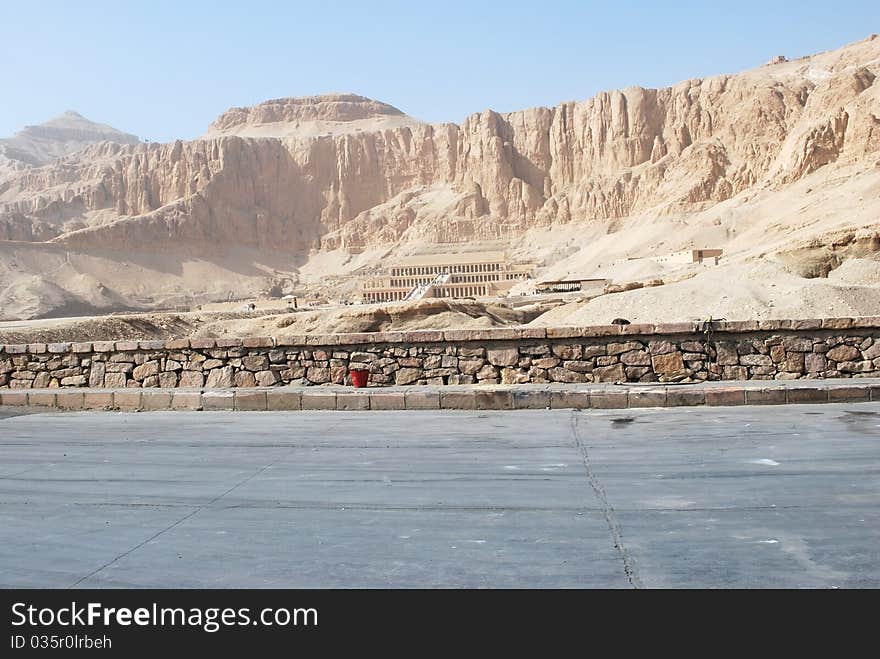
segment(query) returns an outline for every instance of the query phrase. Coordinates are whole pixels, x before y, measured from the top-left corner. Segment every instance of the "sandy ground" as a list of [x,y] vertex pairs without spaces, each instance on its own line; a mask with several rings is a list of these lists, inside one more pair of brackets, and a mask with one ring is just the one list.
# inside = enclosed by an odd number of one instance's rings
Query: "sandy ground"
[[715,267],[680,282],[602,296],[586,302],[574,302],[552,309],[534,321],[535,326],[607,324],[616,318],[624,318],[633,322],[680,322],[705,319],[709,316],[735,320],[864,316],[880,315],[880,260],[859,259],[847,262],[824,278],[805,278],[791,272],[778,262],[756,262]]
[[285,310],[281,312],[272,308],[250,311],[121,314],[117,315],[1,322],[0,327],[0,343],[14,343],[181,338],[196,336],[203,337],[236,336],[277,336],[332,333],[454,328],[479,328],[524,325],[543,312],[543,306],[532,304],[518,310],[503,302],[436,300],[423,300],[418,302],[381,305],[338,306],[312,310]]

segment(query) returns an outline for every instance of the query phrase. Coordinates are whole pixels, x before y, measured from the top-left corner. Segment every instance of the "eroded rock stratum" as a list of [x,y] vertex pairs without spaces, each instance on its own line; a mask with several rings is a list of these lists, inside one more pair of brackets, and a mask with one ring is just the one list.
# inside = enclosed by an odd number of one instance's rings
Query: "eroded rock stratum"
[[[659,249],[655,233],[634,230],[621,236],[631,254],[712,241],[735,261],[767,252],[827,247],[847,233],[876,231],[880,176],[880,38],[873,37],[841,49],[791,61],[778,61],[741,74],[690,80],[662,89],[631,88],[601,93],[588,100],[503,114],[489,110],[470,116],[461,124],[425,124],[384,103],[349,94],[277,100],[224,112],[201,139],[160,144],[101,141],[47,164],[17,162],[0,173],[0,307],[23,307],[20,316],[44,314],[35,300],[73,297],[86,307],[150,306],[171,301],[219,298],[231,291],[258,291],[278,277],[292,280],[373,267],[392,251],[439,243],[495,240],[528,256],[528,232],[581,223],[612,234],[649,223],[666,227],[667,243]],[[302,270],[319,254],[342,248],[364,257]],[[815,188],[824,195],[798,216],[785,194],[809,194]],[[588,271],[601,263],[601,255],[583,257],[583,268]],[[844,205],[860,197],[858,213]],[[129,272],[113,271],[122,262]]]

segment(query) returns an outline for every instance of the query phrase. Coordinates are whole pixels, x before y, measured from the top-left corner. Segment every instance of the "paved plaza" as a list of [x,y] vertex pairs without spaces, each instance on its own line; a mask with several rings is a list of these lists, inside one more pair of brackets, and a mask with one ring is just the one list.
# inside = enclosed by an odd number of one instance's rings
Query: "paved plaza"
[[22,414],[23,408],[0,409],[0,587],[795,587],[880,587],[880,403],[603,410],[317,412],[55,412]]

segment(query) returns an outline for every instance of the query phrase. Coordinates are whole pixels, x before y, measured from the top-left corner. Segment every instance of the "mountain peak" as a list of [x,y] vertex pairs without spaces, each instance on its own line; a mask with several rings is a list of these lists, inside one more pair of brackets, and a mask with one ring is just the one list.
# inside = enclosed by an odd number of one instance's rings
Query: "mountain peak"
[[140,141],[135,135],[129,134],[107,125],[91,121],[75,111],[69,110],[41,124],[28,126],[9,138],[0,140],[0,149],[7,160],[22,166],[43,166],[61,157],[82,149],[96,142],[108,141],[125,144],[136,144]]
[[271,136],[275,137],[298,136],[312,136],[374,130],[420,123],[389,104],[352,93],[330,93],[321,95],[273,99],[248,107],[235,107],[223,113],[209,128],[208,135]]

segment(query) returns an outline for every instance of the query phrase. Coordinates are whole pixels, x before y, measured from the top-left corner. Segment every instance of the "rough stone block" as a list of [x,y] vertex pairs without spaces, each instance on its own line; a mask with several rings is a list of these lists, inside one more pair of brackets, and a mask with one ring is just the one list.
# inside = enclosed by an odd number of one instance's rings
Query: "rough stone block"
[[260,371],[268,368],[269,363],[267,355],[250,355],[242,358],[242,367],[251,371]]
[[861,353],[858,348],[848,345],[839,345],[829,350],[826,354],[827,359],[839,362],[846,362],[856,360],[861,357]]
[[785,388],[779,387],[777,388],[751,389],[747,388],[745,391],[746,403],[750,405],[765,405],[782,404],[786,403],[787,397]]
[[60,391],[56,393],[56,404],[58,408],[70,410],[81,410],[85,408],[84,401],[84,393],[76,391]]
[[829,398],[828,390],[824,387],[793,387],[787,391],[787,399],[789,403],[820,403],[827,402]]
[[445,391],[441,390],[440,395],[440,408],[445,409],[470,410],[477,409],[476,404],[476,392],[472,390],[464,391]]
[[440,409],[440,394],[436,391],[427,391],[423,392],[411,391],[406,391],[404,395],[406,409],[429,410]]
[[632,351],[636,351],[643,350],[645,346],[641,342],[633,341],[627,341],[625,342],[613,342],[608,344],[605,348],[605,353],[609,356],[613,356]]
[[372,335],[372,343],[377,344],[395,344],[402,343],[404,339],[404,332],[379,332]]
[[150,376],[158,375],[159,371],[159,362],[156,360],[152,360],[134,368],[132,375],[135,380],[141,381]]
[[628,407],[628,391],[622,388],[620,390],[606,391],[593,391],[590,395],[590,407],[594,409],[622,409]]
[[525,327],[521,328],[516,328],[513,330],[517,339],[542,339],[546,338],[546,328],[540,327]]
[[135,389],[128,389],[120,391],[114,391],[114,406],[118,409],[124,411],[136,411],[142,408],[141,402],[142,396],[142,391]]
[[215,339],[215,343],[217,348],[229,348],[242,347],[244,341],[240,338],[232,337],[220,337]]
[[366,411],[370,410],[370,396],[368,391],[352,391],[350,392],[338,392],[336,396],[336,409],[343,411]]
[[230,410],[234,409],[234,396],[232,391],[206,391],[202,393],[202,406],[204,410]]
[[826,318],[822,320],[822,329],[847,329],[853,326],[853,318]]
[[598,326],[594,326],[583,328],[580,335],[585,338],[616,336],[621,334],[621,325],[600,325]]
[[31,354],[43,354],[47,352],[47,344],[43,343],[36,343],[32,344],[27,344],[27,352]]
[[566,368],[556,367],[548,370],[549,377],[553,382],[566,383],[582,383],[586,382],[591,378],[587,374],[580,372],[569,370]]
[[287,335],[283,336],[274,337],[275,346],[296,347],[301,347],[307,345],[307,336],[303,335]]
[[371,410],[402,410],[406,409],[405,402],[405,396],[403,392],[370,390]]
[[581,391],[550,390],[550,405],[551,409],[589,409],[591,405],[590,394],[587,390]]
[[138,342],[138,349],[142,351],[158,351],[166,349],[166,344],[164,340],[144,340]]
[[172,394],[171,408],[175,410],[202,410],[202,398],[200,392],[174,391]]
[[666,407],[691,406],[697,406],[706,404],[705,392],[701,389],[686,385],[673,385],[666,388]]
[[253,373],[246,371],[241,371],[234,374],[233,383],[235,387],[244,388],[251,388],[256,386],[256,379]]
[[409,343],[426,343],[443,342],[443,332],[431,330],[404,331],[404,342]]
[[67,343],[52,343],[47,345],[47,349],[49,353],[58,354],[66,353],[70,351],[71,344]]
[[550,392],[546,390],[520,389],[514,389],[513,394],[514,409],[545,409],[550,407]]
[[595,368],[592,374],[596,382],[622,382],[626,381],[626,375],[622,364],[616,364],[608,366]]
[[655,326],[652,324],[631,324],[629,325],[621,325],[620,335],[648,335],[655,334]]
[[655,334],[691,334],[696,332],[693,322],[680,322],[678,323],[662,323],[654,325],[654,330]]
[[678,350],[677,346],[673,343],[667,340],[650,340],[648,343],[648,350],[651,355],[664,355],[670,353],[677,352]]
[[27,406],[27,392],[15,392],[5,391],[0,393],[0,405],[5,406]]
[[791,328],[791,320],[784,320],[768,319],[766,320],[759,320],[759,329],[763,331],[773,331],[786,330]]
[[253,411],[267,411],[267,397],[265,391],[247,391],[239,390],[234,392],[234,406],[236,410]]
[[[622,353],[619,358],[622,363],[629,366],[650,366],[652,359],[650,354],[643,350],[634,350],[628,352]],[[655,358],[655,360],[661,360],[665,355],[664,356]]]
[[270,387],[275,385],[281,380],[277,372],[272,370],[264,370],[256,373],[256,379],[258,386],[265,387]]
[[98,388],[103,386],[106,372],[106,366],[104,362],[95,361],[90,367],[88,379],[88,386],[94,388]]
[[242,340],[241,344],[246,348],[275,348],[275,341],[273,341],[271,336],[252,336]]
[[633,408],[648,407],[666,407],[667,399],[666,389],[654,389],[630,388],[628,391],[628,406]]
[[481,410],[507,410],[514,409],[513,395],[511,390],[504,389],[504,390],[475,390],[476,409]]
[[233,386],[233,367],[228,366],[211,370],[208,374],[205,386],[209,388],[229,388]]
[[424,376],[422,369],[405,367],[400,369],[395,372],[395,384],[400,385],[407,385],[415,382]]
[[271,411],[298,411],[302,409],[302,394],[298,392],[275,389],[266,392],[267,398],[267,409]]
[[92,343],[73,343],[71,346],[71,351],[75,353],[88,353],[92,352]]
[[508,348],[501,348],[489,349],[487,352],[487,360],[492,364],[498,366],[512,366],[516,365],[519,359],[519,353],[516,347],[512,347]]
[[336,391],[306,391],[302,393],[301,404],[303,410],[336,410]]
[[546,338],[580,338],[583,332],[582,328],[574,327],[550,327],[546,328]]
[[870,400],[870,386],[866,385],[855,385],[851,386],[833,386],[828,389],[828,398],[830,402],[857,401],[866,401]]
[[791,330],[807,330],[820,329],[822,326],[822,319],[800,319],[791,321]]
[[141,405],[143,410],[148,411],[153,411],[166,410],[171,409],[172,393],[168,391],[142,391]]
[[706,404],[712,406],[722,406],[745,405],[745,389],[737,387],[725,388],[708,389],[705,391],[706,399]]
[[[583,347],[579,344],[559,344],[551,346],[552,353],[555,357],[567,360],[581,360],[583,356]],[[542,368],[546,368],[549,366],[542,366]]]
[[28,403],[30,406],[49,407],[56,407],[56,393],[31,391],[28,396]]
[[113,392],[107,391],[88,391],[83,393],[82,408],[92,410],[98,410],[113,409],[114,405]]
[[125,388],[127,379],[125,373],[119,372],[114,372],[112,373],[106,373],[103,380],[103,386],[107,388]]
[[747,321],[725,321],[719,322],[715,328],[717,331],[736,332],[734,333],[745,332],[752,332],[760,330],[759,320],[749,320]]
[[173,388],[177,387],[178,382],[178,378],[177,373],[173,372],[163,372],[158,374],[158,386],[164,388]]
[[772,360],[769,355],[755,354],[746,354],[739,357],[740,364],[744,366],[772,366]]

